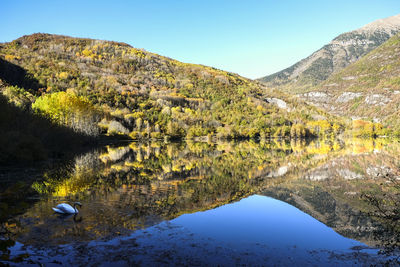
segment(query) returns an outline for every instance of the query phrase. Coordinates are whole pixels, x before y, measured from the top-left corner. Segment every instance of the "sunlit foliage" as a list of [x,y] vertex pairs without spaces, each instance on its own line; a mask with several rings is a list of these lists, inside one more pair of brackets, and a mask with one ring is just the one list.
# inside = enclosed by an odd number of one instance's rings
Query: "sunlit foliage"
[[[93,105],[104,113],[100,126],[103,132],[111,135],[120,134],[128,135],[135,139],[157,139],[168,138],[172,139],[251,138],[262,138],[278,137],[297,138],[315,135],[325,135],[324,131],[312,131],[307,122],[314,121],[314,115],[323,116],[329,125],[343,123],[307,104],[280,92],[265,88],[255,82],[235,74],[204,66],[184,63],[142,50],[133,48],[126,44],[121,43],[43,34],[32,34],[0,47],[0,56],[19,59],[11,61],[26,69],[27,73],[35,78],[42,87],[37,94],[47,93],[35,101],[34,108],[61,124],[70,126],[81,132],[88,128],[86,135],[98,133],[93,124],[96,120],[90,111]],[[285,103],[286,108],[276,106],[271,99]]]
[[375,123],[367,121],[359,120],[354,120],[353,122],[353,126],[352,130],[353,136],[374,137],[381,135],[384,135],[386,131],[383,130],[383,126],[379,123]]
[[36,99],[36,100],[32,105],[33,110],[48,117],[57,123],[69,126],[75,130],[90,135],[97,135],[99,132],[98,128],[96,124],[99,120],[100,114],[86,98],[77,96],[73,93],[61,92],[50,94],[46,94]]

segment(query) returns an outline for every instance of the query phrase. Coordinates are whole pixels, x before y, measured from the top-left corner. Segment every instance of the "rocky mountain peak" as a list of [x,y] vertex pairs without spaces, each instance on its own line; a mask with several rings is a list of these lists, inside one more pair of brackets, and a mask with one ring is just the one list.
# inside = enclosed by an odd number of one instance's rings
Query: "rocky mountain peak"
[[281,71],[258,79],[270,87],[277,87],[282,90],[292,93],[298,93],[306,91],[310,88],[319,84],[329,78],[331,75],[340,71],[349,65],[355,62],[365,55],[385,42],[394,35],[400,32],[400,14],[387,18],[378,20],[364,26],[356,30],[344,33],[338,36],[320,49],[308,57]]
[[362,33],[368,33],[380,31],[380,32],[384,32],[388,34],[393,34],[393,32],[398,32],[400,29],[400,14],[399,14],[386,18],[377,20],[366,25],[356,30],[355,31],[355,32]]

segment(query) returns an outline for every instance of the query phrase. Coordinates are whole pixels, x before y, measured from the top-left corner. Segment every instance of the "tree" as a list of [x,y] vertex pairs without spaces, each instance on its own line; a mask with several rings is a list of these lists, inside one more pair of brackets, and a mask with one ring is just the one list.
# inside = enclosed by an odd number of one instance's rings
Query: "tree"
[[97,124],[100,120],[101,114],[86,98],[77,96],[73,93],[61,92],[50,94],[46,94],[38,98],[32,105],[33,110],[38,113],[47,116],[56,123],[70,127],[76,131],[92,136],[95,136],[99,134],[99,128]]

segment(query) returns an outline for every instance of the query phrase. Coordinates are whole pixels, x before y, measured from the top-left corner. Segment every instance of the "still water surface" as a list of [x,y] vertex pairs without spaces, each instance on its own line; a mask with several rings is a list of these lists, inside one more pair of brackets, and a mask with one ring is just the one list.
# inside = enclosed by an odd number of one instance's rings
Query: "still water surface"
[[[399,183],[400,171],[400,144],[392,140],[351,140],[342,141],[301,141],[288,143],[283,141],[260,142],[182,143],[136,143],[108,146],[77,157],[72,162],[59,164],[36,173],[19,171],[2,173],[0,231],[1,262],[14,265],[43,263],[58,266],[62,263],[71,265],[104,264],[176,265],[180,264],[249,265],[288,265],[296,263],[334,265],[363,265],[388,263],[393,264],[398,255],[400,226],[398,220]],[[60,216],[50,209],[59,203],[79,201],[84,205],[77,216]]]
[[212,210],[190,214],[184,214],[171,222],[184,227],[191,232],[212,238],[219,241],[228,242],[242,246],[255,243],[264,244],[272,247],[279,248],[296,247],[313,250],[318,249],[347,249],[364,244],[354,240],[346,238],[337,233],[322,223],[298,209],[284,202],[268,197],[257,195],[253,195],[232,204],[228,204]]

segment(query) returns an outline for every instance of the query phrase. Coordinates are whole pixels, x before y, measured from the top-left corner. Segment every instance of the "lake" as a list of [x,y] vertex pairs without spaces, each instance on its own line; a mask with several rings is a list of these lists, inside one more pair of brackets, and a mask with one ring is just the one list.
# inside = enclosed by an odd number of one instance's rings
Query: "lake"
[[[397,140],[379,139],[348,139],[342,140],[275,140],[259,142],[251,141],[210,143],[194,142],[167,143],[163,142],[135,143],[120,143],[96,149],[67,162],[54,162],[40,168],[18,169],[0,168],[1,189],[0,194],[0,263],[13,266],[43,264],[47,266],[76,265],[102,266],[157,265],[210,265],[219,266],[246,265],[322,265],[326,266],[386,264],[396,266],[400,256],[400,214],[398,204],[400,200],[400,144]],[[55,214],[51,208],[62,202],[72,203],[77,200],[83,204],[76,216],[62,216]]]

